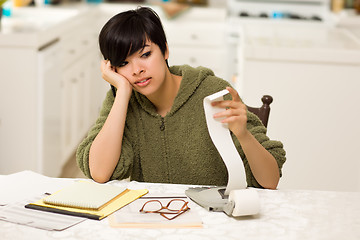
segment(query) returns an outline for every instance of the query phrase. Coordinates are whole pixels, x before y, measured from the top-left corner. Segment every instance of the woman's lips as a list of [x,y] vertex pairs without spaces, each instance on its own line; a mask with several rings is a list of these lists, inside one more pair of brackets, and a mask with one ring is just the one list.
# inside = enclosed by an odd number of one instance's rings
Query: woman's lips
[[151,77],[149,78],[145,78],[135,82],[136,85],[142,87],[143,87],[149,84],[151,79]]

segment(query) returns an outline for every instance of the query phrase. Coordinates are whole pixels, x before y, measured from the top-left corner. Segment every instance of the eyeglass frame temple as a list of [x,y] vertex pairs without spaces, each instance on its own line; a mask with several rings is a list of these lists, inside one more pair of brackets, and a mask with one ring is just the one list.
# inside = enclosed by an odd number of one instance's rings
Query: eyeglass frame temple
[[170,218],[165,215],[166,214],[174,214],[176,213],[160,213],[160,215],[168,220],[172,220],[184,213],[189,210],[191,209],[188,207],[184,210],[181,210],[181,211],[177,213],[177,215],[173,216],[175,217]]

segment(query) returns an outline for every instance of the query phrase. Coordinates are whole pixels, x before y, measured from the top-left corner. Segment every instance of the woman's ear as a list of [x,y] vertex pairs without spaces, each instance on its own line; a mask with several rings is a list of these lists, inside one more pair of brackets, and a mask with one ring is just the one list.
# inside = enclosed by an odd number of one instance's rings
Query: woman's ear
[[168,61],[169,55],[169,48],[167,42],[166,45],[166,49],[164,57],[166,61],[167,59]]

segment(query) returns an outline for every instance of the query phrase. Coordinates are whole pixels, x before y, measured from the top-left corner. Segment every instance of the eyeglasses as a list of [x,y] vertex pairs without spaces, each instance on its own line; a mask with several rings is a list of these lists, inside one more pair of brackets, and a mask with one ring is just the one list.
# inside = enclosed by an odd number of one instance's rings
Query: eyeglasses
[[[158,213],[163,217],[169,220],[172,220],[191,209],[188,206],[188,202],[185,201],[181,199],[172,199],[172,200],[168,202],[166,206],[162,206],[164,205],[158,200],[153,200],[147,201],[139,211],[143,213]],[[172,217],[166,216],[169,215],[173,215],[171,214],[176,214],[176,215]]]

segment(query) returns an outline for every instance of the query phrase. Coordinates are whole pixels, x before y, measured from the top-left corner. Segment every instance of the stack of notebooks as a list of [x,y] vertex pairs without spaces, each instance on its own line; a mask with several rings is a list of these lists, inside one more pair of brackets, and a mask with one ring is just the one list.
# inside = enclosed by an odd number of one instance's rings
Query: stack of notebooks
[[144,195],[148,193],[148,189],[131,190],[121,187],[110,185],[101,184],[85,181],[79,181],[34,203],[27,204],[25,207],[27,208],[51,212],[77,216],[100,220]]

